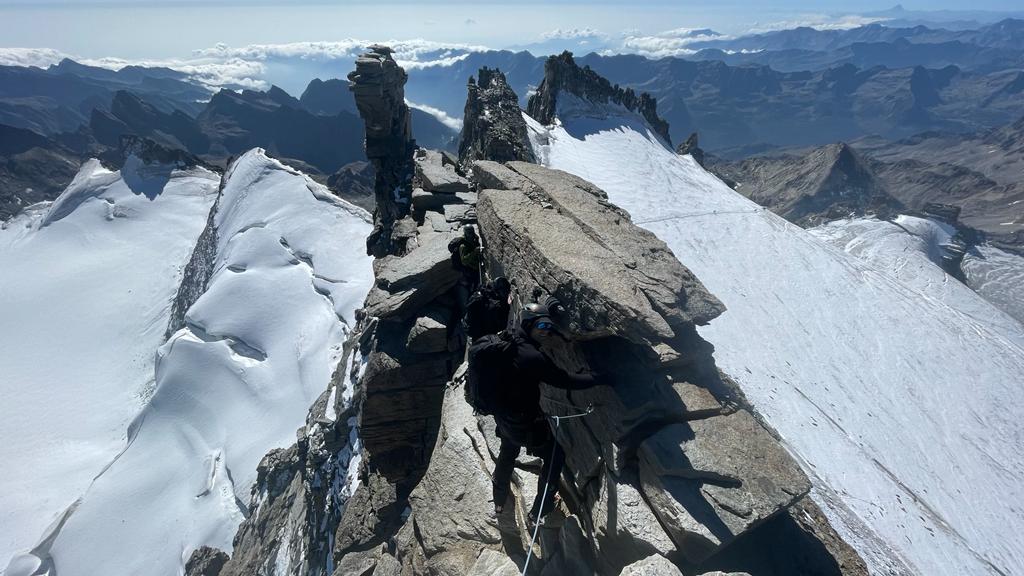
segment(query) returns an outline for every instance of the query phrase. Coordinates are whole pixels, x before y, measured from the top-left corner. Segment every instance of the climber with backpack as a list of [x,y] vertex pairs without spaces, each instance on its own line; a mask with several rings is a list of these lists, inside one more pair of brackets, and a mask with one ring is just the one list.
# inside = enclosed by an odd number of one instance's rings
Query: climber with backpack
[[462,237],[457,237],[449,242],[448,247],[451,257],[451,266],[463,274],[463,281],[468,288],[467,294],[472,292],[480,282],[480,269],[482,258],[482,251],[480,239],[472,225],[463,226]]
[[499,277],[494,280],[479,287],[469,298],[466,305],[463,321],[465,332],[470,338],[475,339],[490,334],[496,334],[507,329],[509,314],[511,310],[511,283],[504,277]]
[[492,481],[495,512],[501,514],[508,498],[515,460],[524,447],[530,453],[542,458],[543,464],[538,480],[537,495],[530,510],[529,521],[535,523],[552,509],[565,455],[540,407],[540,382],[563,389],[574,390],[589,388],[597,383],[592,374],[570,374],[561,369],[540,350],[540,345],[553,336],[555,326],[551,315],[561,307],[553,297],[544,304],[531,303],[522,310],[518,329],[512,334],[506,332],[480,337],[470,346],[466,398],[478,413],[494,416],[500,443],[499,454]]

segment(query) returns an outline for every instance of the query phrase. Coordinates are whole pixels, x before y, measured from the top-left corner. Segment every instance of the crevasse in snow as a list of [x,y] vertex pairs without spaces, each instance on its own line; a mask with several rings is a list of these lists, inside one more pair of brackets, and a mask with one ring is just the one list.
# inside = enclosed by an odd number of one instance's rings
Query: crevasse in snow
[[900,267],[884,249],[873,258],[857,257],[786,221],[737,194],[687,156],[680,157],[666,147],[637,116],[614,112],[577,114],[561,109],[555,127],[542,127],[527,117],[536,154],[546,165],[576,174],[605,189],[612,201],[630,212],[635,222],[657,234],[728,308],[727,312],[699,332],[716,347],[717,365],[734,378],[816,483],[813,496],[843,536],[857,548],[874,572],[916,574],[1008,574],[1024,572],[1024,484],[1024,424],[1020,418],[1024,405],[1024,338],[1020,325],[969,290],[948,290],[923,255]]
[[[65,576],[100,574],[179,574],[192,550],[203,544],[231,550],[231,541],[249,499],[259,461],[269,449],[291,445],[312,401],[326,389],[341,355],[342,344],[356,309],[372,283],[371,263],[362,246],[370,227],[366,212],[334,197],[307,178],[254,149],[240,158],[230,168],[213,222],[217,228],[217,254],[207,288],[185,314],[185,326],[170,338],[157,353],[155,390],[131,424],[126,446],[82,493],[79,503],[39,553]],[[194,219],[205,223],[205,213]]]

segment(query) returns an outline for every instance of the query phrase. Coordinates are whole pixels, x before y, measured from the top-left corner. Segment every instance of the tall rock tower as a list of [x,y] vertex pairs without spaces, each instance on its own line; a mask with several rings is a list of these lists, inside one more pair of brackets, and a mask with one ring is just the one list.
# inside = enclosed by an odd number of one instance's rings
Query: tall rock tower
[[367,158],[372,162],[376,173],[375,187],[376,207],[374,214],[374,230],[367,239],[367,254],[377,257],[393,254],[403,249],[393,235],[395,222],[408,215],[411,198],[411,180],[413,172],[413,152],[416,146],[412,136],[410,111],[404,100],[404,87],[408,75],[395,61],[391,55],[393,50],[387,46],[371,45],[368,52],[356,59],[356,70],[348,75],[358,110],[366,125],[365,145]]
[[517,97],[500,70],[484,67],[479,70],[477,81],[470,76],[459,150],[459,162],[467,172],[474,160],[491,160],[500,162],[517,161],[536,162],[528,139],[526,123],[522,116]]

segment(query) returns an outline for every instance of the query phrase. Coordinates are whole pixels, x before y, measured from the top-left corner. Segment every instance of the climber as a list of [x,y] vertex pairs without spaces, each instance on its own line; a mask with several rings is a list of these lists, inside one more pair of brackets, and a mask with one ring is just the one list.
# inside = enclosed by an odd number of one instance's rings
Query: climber
[[[462,274],[456,286],[455,290],[458,318],[465,317],[470,296],[480,284],[481,273],[482,250],[479,238],[473,226],[467,225],[463,227],[462,235],[451,240],[448,244],[448,249],[451,254],[451,266]],[[451,337],[455,337],[458,341],[463,342],[466,337],[461,320],[453,324]]]
[[462,231],[462,236],[454,239],[448,244],[448,248],[452,255],[451,262],[453,267],[462,273],[462,280],[468,288],[467,295],[473,291],[480,282],[481,248],[480,240],[473,225],[465,225]]
[[470,338],[477,338],[489,334],[496,334],[507,329],[509,315],[511,307],[511,285],[507,278],[499,277],[494,280],[479,287],[467,300],[465,315],[463,321],[465,332]]
[[565,455],[540,407],[540,382],[563,389],[575,390],[593,387],[596,383],[592,374],[569,374],[558,367],[540,351],[540,344],[548,340],[555,330],[551,315],[561,307],[552,297],[545,304],[531,303],[522,311],[518,331],[510,338],[515,352],[509,355],[510,363],[502,372],[501,385],[503,406],[493,414],[501,443],[493,479],[493,500],[496,514],[502,512],[508,497],[515,460],[524,446],[529,453],[543,458],[543,465],[538,479],[537,494],[530,511],[529,520],[532,524],[552,510]]

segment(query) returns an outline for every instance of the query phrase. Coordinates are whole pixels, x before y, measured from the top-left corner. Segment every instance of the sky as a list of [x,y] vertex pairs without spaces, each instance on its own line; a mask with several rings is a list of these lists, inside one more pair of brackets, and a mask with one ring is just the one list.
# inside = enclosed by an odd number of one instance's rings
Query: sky
[[[66,0],[58,2],[29,0],[0,0],[0,46],[48,48],[83,57],[157,58],[186,57],[193,51],[222,43],[234,47],[258,44],[340,40],[345,38],[398,39],[421,38],[438,41],[477,44],[498,48],[529,45],[554,32],[589,30],[613,37],[631,33],[652,34],[679,28],[712,28],[727,35],[791,24],[828,22],[854,13],[890,8],[894,0],[749,1],[731,0],[644,0],[632,2],[605,0],[564,0],[556,2],[476,0],[472,2],[445,2],[426,0],[407,3],[385,0],[371,2],[321,1],[289,2],[265,0],[175,0],[153,1],[125,0]],[[1002,10],[1020,9],[1015,0],[973,0],[969,5],[962,0],[930,0],[903,3],[909,9],[969,9]]]

